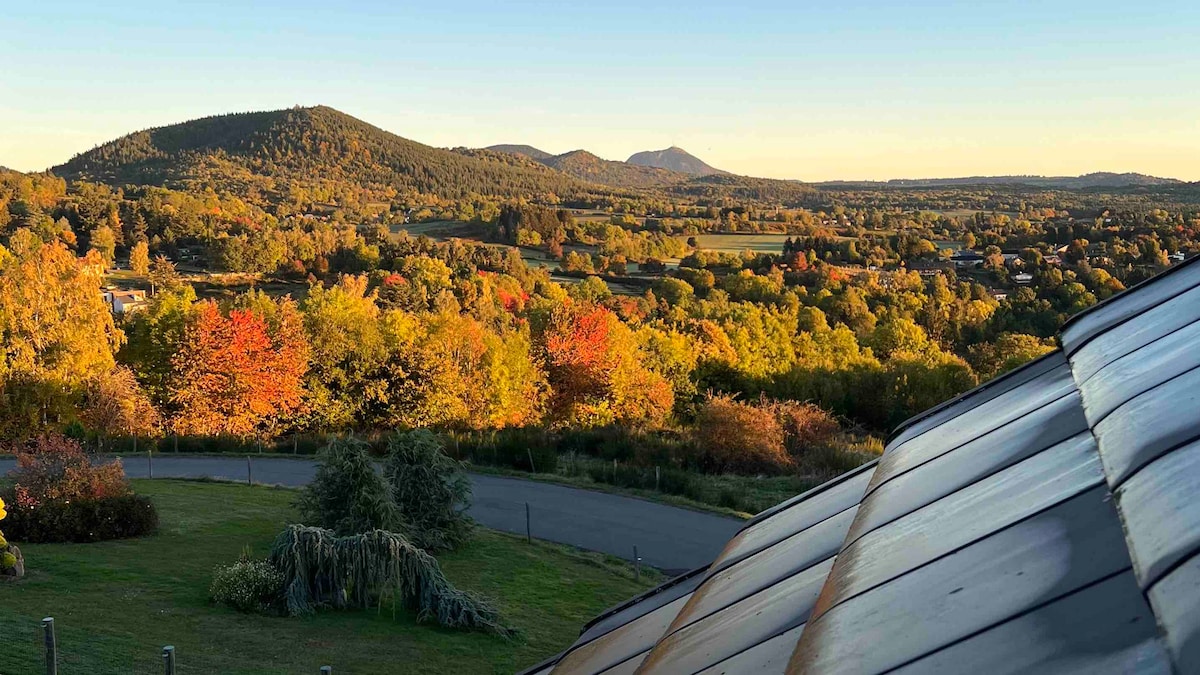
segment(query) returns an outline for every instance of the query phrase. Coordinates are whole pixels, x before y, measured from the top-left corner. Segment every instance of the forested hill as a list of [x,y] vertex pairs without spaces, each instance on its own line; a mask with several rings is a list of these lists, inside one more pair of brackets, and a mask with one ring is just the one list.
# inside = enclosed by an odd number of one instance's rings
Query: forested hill
[[474,193],[497,196],[529,196],[584,193],[595,188],[524,157],[487,151],[438,149],[408,140],[326,106],[222,115],[132,133],[81,154],[53,170],[59,176],[121,185],[133,184],[223,188],[237,194],[313,188],[335,194],[344,190],[366,191],[384,199],[397,193],[416,191],[452,198]]

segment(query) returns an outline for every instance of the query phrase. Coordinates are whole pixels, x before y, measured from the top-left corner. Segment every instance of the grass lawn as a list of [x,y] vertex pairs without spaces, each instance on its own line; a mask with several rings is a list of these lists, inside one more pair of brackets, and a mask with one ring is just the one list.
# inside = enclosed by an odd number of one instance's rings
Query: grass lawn
[[135,491],[152,497],[160,513],[161,532],[149,538],[89,544],[23,545],[28,573],[24,581],[0,584],[0,674],[38,673],[43,669],[40,621],[45,615],[56,618],[61,673],[161,673],[161,646],[175,644],[179,673],[316,673],[321,665],[333,665],[335,673],[510,673],[541,660],[572,643],[583,623],[604,609],[661,581],[652,573],[635,582],[630,566],[615,559],[541,542],[528,544],[521,538],[481,529],[464,549],[438,558],[449,579],[460,587],[487,595],[522,635],[514,640],[419,625],[402,609],[393,620],[391,612],[328,612],[300,619],[241,614],[209,603],[206,597],[214,566],[235,560],[245,547],[255,556],[264,556],[278,531],[293,518],[294,490],[206,482],[134,480]]

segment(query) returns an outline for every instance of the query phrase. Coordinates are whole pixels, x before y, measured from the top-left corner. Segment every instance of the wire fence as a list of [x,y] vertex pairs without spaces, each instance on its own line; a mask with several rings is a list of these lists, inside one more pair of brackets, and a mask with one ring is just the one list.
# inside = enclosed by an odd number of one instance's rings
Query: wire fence
[[[14,673],[36,673],[43,672],[47,675],[59,675],[61,666],[65,666],[62,674],[108,672],[164,673],[164,675],[208,671],[204,668],[193,670],[186,667],[186,655],[179,655],[174,645],[164,645],[158,655],[123,655],[120,665],[100,656],[91,657],[72,651],[70,642],[64,643],[60,650],[59,629],[53,617],[47,617],[42,620],[36,645],[31,639],[26,646],[30,649],[20,649],[18,635],[5,635],[4,651],[7,656],[20,658],[10,666],[15,670],[9,671],[9,665],[5,663],[3,672],[7,675]],[[333,675],[333,666],[319,666],[319,675]],[[72,631],[72,638],[78,637],[78,631]],[[94,659],[102,659],[106,663],[96,663]]]

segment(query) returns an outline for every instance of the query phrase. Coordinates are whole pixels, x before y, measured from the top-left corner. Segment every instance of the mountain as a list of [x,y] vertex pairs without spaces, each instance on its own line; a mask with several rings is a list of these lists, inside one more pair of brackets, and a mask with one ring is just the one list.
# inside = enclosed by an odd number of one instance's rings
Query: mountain
[[1022,186],[1052,189],[1080,189],[1146,187],[1159,187],[1183,184],[1179,180],[1152,176],[1136,173],[1095,172],[1078,176],[1035,176],[1031,175],[1003,176],[981,176],[950,178],[910,179],[896,179],[885,181],[832,181],[815,184],[825,186],[857,186],[920,187],[954,187],[972,185],[991,185]]
[[658,188],[671,186],[685,182],[690,178],[688,175],[659,168],[639,166],[617,161],[603,159],[585,150],[577,150],[540,160],[547,166],[580,179],[616,188]]
[[529,145],[513,144],[500,144],[491,146],[484,149],[496,152],[501,152],[525,156],[538,161],[542,161],[553,157],[553,154],[539,149]]
[[703,176],[728,173],[711,166],[680,148],[673,146],[664,150],[639,152],[634,154],[626,161],[630,164],[667,169],[673,171],[692,175]]
[[367,200],[386,200],[397,192],[423,192],[453,198],[474,193],[497,196],[533,196],[547,194],[579,194],[593,192],[596,188],[519,155],[477,150],[435,148],[397,136],[330,107],[312,107],[214,116],[133,133],[90,150],[53,169],[54,173],[68,179],[83,179],[118,185],[128,184],[226,190],[237,195],[287,194],[294,189],[319,189],[322,193],[354,191]]

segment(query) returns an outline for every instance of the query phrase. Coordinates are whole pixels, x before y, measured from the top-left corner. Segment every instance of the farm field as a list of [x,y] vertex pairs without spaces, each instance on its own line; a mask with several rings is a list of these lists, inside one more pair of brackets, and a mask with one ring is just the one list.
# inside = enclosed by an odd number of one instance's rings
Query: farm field
[[702,249],[736,253],[740,253],[748,249],[758,253],[782,253],[783,243],[790,235],[780,233],[746,234],[741,233],[727,234],[713,233],[715,234],[702,234],[695,237],[698,247]]

